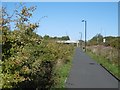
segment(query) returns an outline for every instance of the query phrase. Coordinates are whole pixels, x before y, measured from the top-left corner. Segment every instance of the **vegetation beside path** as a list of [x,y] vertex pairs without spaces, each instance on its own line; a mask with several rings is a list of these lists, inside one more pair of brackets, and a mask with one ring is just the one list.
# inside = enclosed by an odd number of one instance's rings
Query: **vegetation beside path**
[[[1,25],[0,31],[2,31],[2,59],[0,63],[1,67],[0,68],[0,76],[3,78],[0,78],[0,88],[6,89],[7,88],[13,89],[14,88],[20,89],[27,88],[31,88],[35,89],[46,88],[50,89],[51,88],[60,88],[64,87],[64,82],[68,74],[70,66],[71,66],[72,55],[74,50],[74,46],[73,45],[59,44],[53,39],[48,38],[44,38],[36,33],[35,30],[39,27],[39,23],[34,23],[30,21],[31,16],[32,18],[33,12],[37,9],[34,6],[28,7],[21,3],[19,7],[20,8],[15,9],[14,13],[12,16],[7,13],[6,7],[2,7],[2,16],[3,16],[0,22],[2,22],[2,27]],[[10,28],[11,25],[14,25],[14,28]],[[66,37],[65,37],[61,39],[66,39]]]
[[118,78],[120,79],[119,74],[119,67],[120,69],[119,65],[118,52],[118,50],[116,49],[111,47],[99,46],[91,46],[87,47],[87,54],[92,58],[98,62],[100,64],[101,64],[109,71]]

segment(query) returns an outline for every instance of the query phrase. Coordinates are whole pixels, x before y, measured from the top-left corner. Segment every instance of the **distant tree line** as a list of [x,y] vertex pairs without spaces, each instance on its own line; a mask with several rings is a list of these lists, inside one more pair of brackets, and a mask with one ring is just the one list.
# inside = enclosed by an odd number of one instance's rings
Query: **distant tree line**
[[43,35],[43,39],[48,39],[61,40],[70,40],[69,36],[64,36],[60,37],[54,36],[56,37],[50,37],[49,35],[45,35],[44,37]]
[[[110,36],[104,37],[100,34],[95,35],[92,39],[89,40],[87,45],[99,45],[110,46],[115,48],[119,48],[120,50],[120,37],[116,37]],[[103,42],[103,39],[105,39],[105,42]]]

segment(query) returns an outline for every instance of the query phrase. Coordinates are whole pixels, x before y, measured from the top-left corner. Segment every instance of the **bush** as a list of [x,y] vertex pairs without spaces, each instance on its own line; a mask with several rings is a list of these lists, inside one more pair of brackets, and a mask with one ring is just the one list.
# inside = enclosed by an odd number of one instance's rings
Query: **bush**
[[[7,20],[13,18],[7,18],[9,17],[5,9],[6,8],[2,8],[2,12],[3,16],[2,20],[2,33],[3,37],[2,44],[2,68],[2,72],[4,76],[3,79],[3,85],[2,87],[3,89],[8,88],[16,88],[20,89],[25,88],[31,88],[35,89],[44,88],[51,88],[54,84],[55,86],[55,81],[54,76],[55,78],[57,74],[54,73],[55,68],[58,61],[59,60],[63,60],[63,64],[64,64],[71,61],[70,60],[69,57],[71,56],[73,48],[71,46],[62,44],[59,44],[52,40],[45,40],[43,39],[33,31],[39,26],[37,23],[32,23],[28,22],[28,20],[32,15],[32,13],[35,9],[35,7],[32,7],[28,8],[25,6],[21,5],[22,7],[21,11],[16,10],[16,17],[19,17],[14,20]],[[10,29],[8,25],[10,24],[11,25],[9,21],[16,21],[15,24],[16,28],[13,30]],[[7,21],[9,22],[4,22]]]

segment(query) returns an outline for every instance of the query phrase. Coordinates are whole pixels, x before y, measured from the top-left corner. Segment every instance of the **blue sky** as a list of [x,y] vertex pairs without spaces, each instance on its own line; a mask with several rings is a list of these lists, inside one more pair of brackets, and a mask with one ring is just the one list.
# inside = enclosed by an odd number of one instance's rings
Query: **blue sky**
[[[32,23],[33,22],[37,21],[43,16],[48,16],[48,18],[41,19],[40,26],[36,31],[38,34],[43,36],[45,35],[56,36],[60,36],[69,35],[71,40],[76,40],[80,39],[80,35],[79,32],[82,32],[82,38],[84,41],[84,23],[81,22],[83,18],[84,19],[87,21],[87,40],[91,39],[94,36],[98,33],[100,33],[104,36],[118,36],[118,3],[116,2],[74,2],[76,3],[70,2],[35,2],[30,3],[26,3],[27,6],[33,6],[33,5],[37,6],[37,8],[33,15],[33,18],[31,18]],[[8,8],[8,12],[12,13],[11,12],[14,8],[15,2],[13,3],[4,3],[1,5],[9,7]]]

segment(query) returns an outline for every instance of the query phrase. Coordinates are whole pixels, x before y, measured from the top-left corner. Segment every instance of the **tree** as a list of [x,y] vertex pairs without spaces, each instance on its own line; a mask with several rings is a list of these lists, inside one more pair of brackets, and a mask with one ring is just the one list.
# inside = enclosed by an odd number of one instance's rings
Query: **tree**
[[[4,79],[3,88],[10,88],[17,87],[17,85],[19,82],[23,82],[28,80],[29,81],[31,77],[29,76],[31,73],[32,71],[30,62],[31,63],[33,63],[35,59],[29,59],[30,55],[34,52],[34,48],[32,52],[28,50],[30,50],[31,46],[39,44],[41,41],[41,39],[36,35],[34,31],[39,25],[36,23],[31,23],[29,20],[29,19],[32,15],[32,12],[37,8],[33,7],[28,7],[28,8],[22,4],[20,4],[21,10],[16,8],[12,15],[9,15],[7,12],[5,7],[2,7],[2,12],[1,25],[3,39],[2,42],[2,62],[3,60],[2,69],[2,73],[4,74],[3,81]],[[11,30],[10,25],[11,27],[11,23],[13,23],[15,24],[15,28],[11,28],[14,30]],[[17,18],[12,18],[13,16]]]
[[102,44],[103,40],[103,36],[100,34],[95,35],[90,41],[89,39],[89,42],[90,45],[95,45]]
[[46,39],[50,39],[50,36],[48,35],[46,35],[42,38]]
[[[68,62],[69,60],[69,55],[71,55],[72,48],[66,45],[55,43],[52,39],[50,43],[49,40],[45,40],[37,34],[35,32],[35,28],[36,30],[39,26],[39,23],[34,23],[30,22],[30,16],[31,18],[33,11],[37,8],[35,7],[26,7],[25,5],[21,4],[20,5],[20,9],[16,8],[13,14],[11,15],[7,14],[6,9],[7,8],[2,8],[2,17],[0,20],[2,20],[1,29],[3,31],[2,34],[3,38],[2,43],[2,68],[3,78],[2,76],[3,82],[3,89],[6,88],[12,88],[10,89],[16,88],[22,90],[20,89],[27,88],[37,89],[46,88],[51,88],[52,85],[54,85],[57,79],[55,78],[56,74],[57,73],[54,73],[55,68],[55,64],[59,61],[57,60],[61,61],[64,60],[64,62]],[[11,22],[14,23],[15,27],[16,28],[10,28],[11,24]],[[45,36],[45,37],[49,38],[49,36]],[[13,16],[17,18],[12,18]],[[59,75],[58,78],[60,78]]]
[[61,40],[70,40],[69,36],[63,36],[62,35]]

